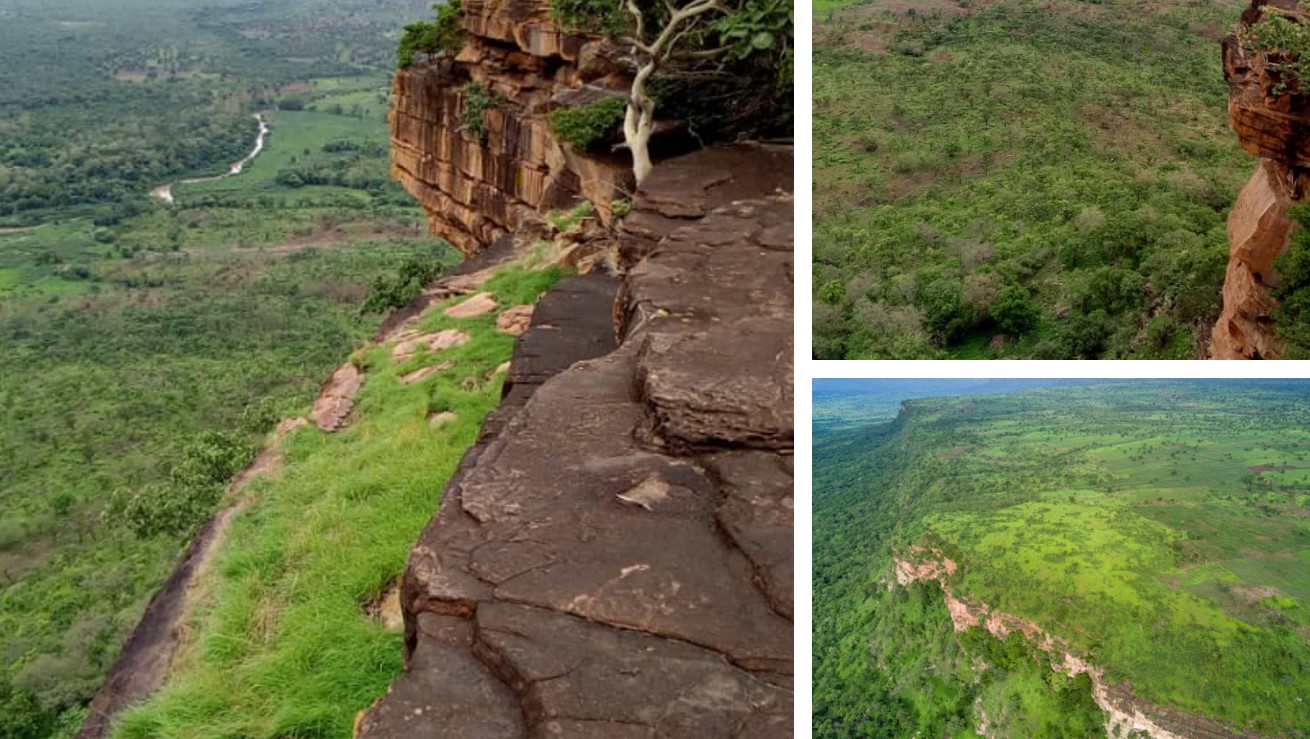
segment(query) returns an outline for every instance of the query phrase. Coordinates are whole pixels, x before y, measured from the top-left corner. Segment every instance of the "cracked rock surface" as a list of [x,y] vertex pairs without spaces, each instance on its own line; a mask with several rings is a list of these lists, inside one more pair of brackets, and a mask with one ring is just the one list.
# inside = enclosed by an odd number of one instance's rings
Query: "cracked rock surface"
[[[774,177],[753,177],[756,189],[688,216],[680,212],[643,233],[642,257],[623,280],[593,275],[564,280],[540,302],[516,348],[502,403],[444,491],[441,507],[411,553],[402,589],[408,669],[357,724],[359,737],[788,737],[792,735],[792,569],[793,431],[790,155],[736,146],[733,155]],[[713,150],[658,166],[634,202],[634,215],[670,208],[672,193],[708,176],[704,170],[722,154]]]

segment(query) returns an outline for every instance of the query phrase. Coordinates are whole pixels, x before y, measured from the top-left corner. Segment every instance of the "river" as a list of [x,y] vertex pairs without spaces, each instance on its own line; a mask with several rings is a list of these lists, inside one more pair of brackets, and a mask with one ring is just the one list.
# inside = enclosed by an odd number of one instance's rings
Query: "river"
[[240,174],[244,170],[245,166],[257,157],[264,148],[266,138],[270,130],[268,123],[262,114],[253,114],[259,125],[258,134],[252,149],[245,157],[232,163],[226,173],[211,176],[183,179],[163,184],[154,188],[149,192],[152,196],[171,206],[176,203],[172,191],[173,187],[179,184],[195,183],[218,180]]

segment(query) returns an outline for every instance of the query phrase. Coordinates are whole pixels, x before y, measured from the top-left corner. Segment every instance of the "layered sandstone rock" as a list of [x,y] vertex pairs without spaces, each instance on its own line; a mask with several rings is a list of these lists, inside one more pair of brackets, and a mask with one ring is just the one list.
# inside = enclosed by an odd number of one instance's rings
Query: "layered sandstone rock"
[[658,166],[634,202],[634,212],[650,215],[689,182],[710,182],[745,157],[785,163],[768,179],[756,179],[754,197],[718,206],[693,218],[670,217],[663,232],[622,279],[594,275],[568,279],[541,299],[516,347],[503,400],[443,493],[441,508],[412,551],[402,589],[408,669],[357,725],[357,735],[368,739],[420,737],[789,737],[793,735],[792,438],[793,373],[791,153],[729,147],[709,150]]
[[1281,284],[1273,265],[1274,258],[1286,252],[1294,225],[1288,214],[1288,208],[1300,201],[1302,193],[1299,175],[1285,165],[1270,159],[1262,159],[1248,183],[1241,192],[1228,220],[1230,255],[1223,292],[1224,310],[1212,334],[1212,357],[1220,359],[1276,359],[1279,351],[1272,315],[1278,304],[1268,290]]
[[[549,4],[541,0],[467,0],[462,4],[466,43],[455,58],[416,64],[396,74],[391,122],[394,177],[424,205],[432,231],[470,256],[515,230],[527,215],[573,206],[580,198],[593,202],[608,218],[608,204],[631,190],[628,158],[579,152],[554,138],[545,115],[559,105],[580,105],[605,95],[625,94],[630,81],[614,50],[602,39],[564,32],[551,16]],[[499,102],[471,116],[481,124],[470,126],[465,117],[469,84],[479,85]]]
[[1092,680],[1092,698],[1107,715],[1106,730],[1108,737],[1134,736],[1136,731],[1154,739],[1260,739],[1257,735],[1206,717],[1151,703],[1135,695],[1130,684],[1109,682],[1104,673],[1104,669],[1089,662],[1086,653],[1061,638],[1048,633],[1036,622],[996,610],[985,603],[968,601],[953,592],[947,578],[957,570],[956,563],[943,557],[939,551],[915,546],[903,556],[894,559],[893,568],[896,583],[903,586],[920,581],[935,581],[943,590],[946,604],[956,632],[980,626],[1000,640],[1015,632],[1022,634],[1029,644],[1047,655],[1052,669],[1070,676],[1085,674]]
[[1212,333],[1211,356],[1218,359],[1277,359],[1279,348],[1272,316],[1277,303],[1268,290],[1280,285],[1272,260],[1286,251],[1294,225],[1287,213],[1288,207],[1303,200],[1305,174],[1310,168],[1310,97],[1292,92],[1265,55],[1245,50],[1240,39],[1241,29],[1260,21],[1269,6],[1295,11],[1296,0],[1255,0],[1243,15],[1239,33],[1226,39],[1223,45],[1224,71],[1230,88],[1229,105],[1230,122],[1244,149],[1262,158],[1229,217],[1230,258],[1223,293],[1223,311]]

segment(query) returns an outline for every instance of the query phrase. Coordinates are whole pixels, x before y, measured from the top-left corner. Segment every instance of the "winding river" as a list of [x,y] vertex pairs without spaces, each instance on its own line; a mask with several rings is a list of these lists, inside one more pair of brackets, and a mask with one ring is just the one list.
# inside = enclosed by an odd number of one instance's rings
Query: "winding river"
[[259,125],[258,134],[252,149],[245,157],[232,163],[226,173],[211,176],[183,179],[157,186],[149,192],[152,196],[171,206],[176,203],[172,191],[173,187],[179,184],[195,183],[218,180],[239,174],[244,170],[245,166],[257,157],[264,148],[266,137],[270,130],[269,124],[262,114],[253,114]]

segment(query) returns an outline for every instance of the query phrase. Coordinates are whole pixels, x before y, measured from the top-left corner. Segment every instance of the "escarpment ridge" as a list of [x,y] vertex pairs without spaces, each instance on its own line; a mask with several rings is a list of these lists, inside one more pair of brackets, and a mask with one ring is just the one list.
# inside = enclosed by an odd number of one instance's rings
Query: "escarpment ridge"
[[[793,365],[791,149],[735,146],[705,150],[658,166],[633,202],[641,234],[624,234],[625,250],[643,255],[619,282],[544,297],[517,349],[501,405],[443,493],[441,508],[411,553],[402,589],[408,669],[356,725],[358,737],[787,737],[793,733],[792,450]],[[756,196],[718,204],[734,162],[774,177],[751,181]],[[564,299],[575,301],[562,313],[551,306]]]
[[935,549],[912,544],[908,550],[893,559],[894,584],[888,583],[889,588],[924,581],[934,581],[941,587],[955,632],[981,627],[998,640],[1018,631],[1034,647],[1048,656],[1051,669],[1072,676],[1085,673],[1091,679],[1093,700],[1107,714],[1106,733],[1108,737],[1129,736],[1139,732],[1153,739],[1258,739],[1259,735],[1241,730],[1206,717],[1151,703],[1134,694],[1131,684],[1114,682],[1107,679],[1104,668],[1091,663],[1086,652],[1047,631],[1033,621],[1000,611],[982,602],[971,601],[956,594],[947,580],[959,570],[959,565]]
[[1223,290],[1223,311],[1213,331],[1210,352],[1214,359],[1278,359],[1281,350],[1273,317],[1278,302],[1269,292],[1282,284],[1272,262],[1287,251],[1294,224],[1287,209],[1303,201],[1307,172],[1310,167],[1310,99],[1300,91],[1291,88],[1268,54],[1245,48],[1242,34],[1274,9],[1297,12],[1297,0],[1252,0],[1235,32],[1222,42],[1224,76],[1228,83],[1230,123],[1245,150],[1261,159],[1248,183],[1241,192],[1228,220],[1230,255]]

